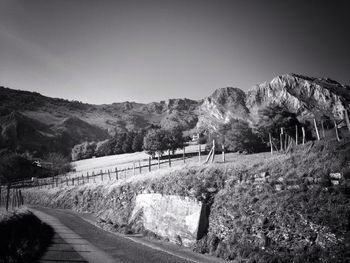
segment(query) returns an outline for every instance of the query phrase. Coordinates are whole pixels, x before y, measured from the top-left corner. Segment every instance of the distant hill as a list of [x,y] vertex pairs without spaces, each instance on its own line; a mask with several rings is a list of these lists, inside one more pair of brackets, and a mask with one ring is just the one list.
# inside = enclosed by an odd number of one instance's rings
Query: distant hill
[[268,105],[274,103],[282,106],[297,114],[302,119],[324,116],[336,119],[340,122],[344,119],[344,109],[350,110],[350,87],[329,79],[308,77],[295,74],[286,74],[274,78],[272,81],[257,85],[247,92],[234,88],[229,87],[216,90],[210,95],[201,100],[179,99],[171,99],[164,101],[145,104],[132,102],[128,102],[98,105],[47,97],[35,92],[23,91],[0,87],[0,148],[6,148],[22,151],[29,151],[39,156],[48,152],[57,151],[68,155],[73,145],[87,141],[102,141],[118,132],[130,130],[146,129],[152,125],[156,125],[166,128],[180,126],[189,133],[199,131],[216,130],[220,124],[228,122],[231,118],[247,120],[251,123],[257,122],[258,110]]

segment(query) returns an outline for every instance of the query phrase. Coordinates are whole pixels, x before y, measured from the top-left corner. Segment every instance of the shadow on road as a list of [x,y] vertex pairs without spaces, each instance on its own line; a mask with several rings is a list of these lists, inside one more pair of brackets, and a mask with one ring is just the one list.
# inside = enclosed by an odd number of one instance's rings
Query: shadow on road
[[15,214],[7,219],[0,222],[0,263],[7,262],[37,262],[42,255],[46,252],[47,248],[51,245],[54,234],[52,227],[40,221],[35,215],[30,212],[21,213]]

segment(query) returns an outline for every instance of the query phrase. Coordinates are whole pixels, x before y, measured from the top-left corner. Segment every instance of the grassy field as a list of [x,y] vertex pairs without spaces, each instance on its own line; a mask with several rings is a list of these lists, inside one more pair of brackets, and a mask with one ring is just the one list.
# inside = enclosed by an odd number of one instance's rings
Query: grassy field
[[[77,173],[83,173],[95,171],[104,170],[108,169],[113,170],[116,166],[123,168],[126,166],[130,166],[133,162],[137,162],[141,161],[142,165],[148,164],[148,160],[149,156],[146,152],[136,152],[134,153],[130,153],[115,155],[101,157],[82,160],[76,161],[71,163],[73,167]],[[188,153],[198,152],[198,145],[190,145],[185,147],[185,152]],[[177,150],[174,154],[182,154],[182,150]],[[201,149],[204,150],[205,145],[201,145]]]
[[[205,163],[207,156],[204,152],[201,155],[200,162],[197,154],[198,150],[198,145],[189,145],[185,150],[187,154],[195,153],[195,156],[187,156],[184,163],[183,158],[179,157],[171,160],[171,167],[169,167],[169,163],[167,158],[161,160],[159,168],[157,159],[151,159],[152,168],[150,173],[148,166],[149,163],[148,158],[150,156],[143,152],[116,155],[89,159],[77,161],[72,163],[75,171],[62,176],[62,183],[60,180],[60,186],[65,187],[72,184],[71,178],[75,178],[75,184],[82,184],[81,176],[84,175],[84,183],[87,183],[86,175],[89,174],[89,183],[92,184],[96,183],[109,185],[114,184],[121,184],[142,178],[149,178],[169,173],[173,171],[191,167],[199,167],[211,165],[211,162]],[[265,153],[252,154],[248,155],[236,153],[225,153],[225,163],[235,166],[252,165],[266,160],[283,158],[284,155],[276,152],[272,157],[270,153],[264,152]],[[214,159],[214,163],[219,164],[223,163],[222,153],[217,153]],[[52,181],[50,178],[40,180],[48,186],[46,187],[51,187]],[[116,181],[115,169],[117,168],[119,181]],[[181,156],[182,151],[178,150],[175,154]],[[100,175],[102,170],[103,176],[103,181]],[[91,174],[97,175],[92,179]],[[203,151],[205,145],[201,145]],[[135,164],[135,172],[132,166]],[[139,164],[142,168],[140,173]],[[111,180],[108,179],[110,175]],[[66,181],[68,177],[69,182]]]

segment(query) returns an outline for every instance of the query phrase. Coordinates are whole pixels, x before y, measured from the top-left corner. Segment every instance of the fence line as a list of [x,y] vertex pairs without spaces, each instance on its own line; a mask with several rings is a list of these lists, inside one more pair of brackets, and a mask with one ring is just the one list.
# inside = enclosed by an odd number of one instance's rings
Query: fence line
[[13,209],[21,207],[24,203],[24,200],[21,189],[17,187],[13,187],[13,186],[9,184],[5,186],[0,186],[0,207],[5,207],[6,210]]
[[[36,187],[40,189],[45,188],[50,188],[80,185],[93,182],[94,184],[98,180],[101,182],[105,181],[120,180],[124,180],[131,176],[154,171],[153,167],[157,166],[156,170],[160,170],[162,165],[169,164],[165,167],[172,167],[172,163],[177,162],[182,162],[186,163],[186,157],[198,156],[198,162],[201,163],[201,156],[208,155],[205,163],[207,163],[210,158],[212,163],[218,151],[215,147],[215,142],[213,139],[213,146],[208,154],[207,150],[201,151],[201,145],[198,145],[198,152],[194,152],[186,153],[184,148],[182,154],[178,154],[174,156],[170,157],[170,150],[167,156],[158,157],[154,163],[152,158],[138,160],[133,162],[125,163],[121,163],[119,167],[125,165],[128,167],[119,168],[115,165],[113,169],[101,170],[95,173],[94,169],[90,175],[88,170],[85,175],[82,173],[76,173],[69,175],[65,174],[44,178],[32,178],[32,180],[26,180],[14,183],[12,186],[17,188]],[[269,141],[271,156],[275,152],[284,152],[288,153],[294,145],[305,144],[306,142],[306,134],[304,126],[295,125],[295,137],[288,134],[286,130],[282,126],[280,129],[279,139],[273,138],[270,132],[269,135]],[[313,122],[318,141],[325,138],[324,125],[321,123],[322,138],[319,134],[316,118]],[[4,198],[4,186],[0,190],[0,205],[6,200],[12,199],[9,197]],[[335,138],[340,141],[337,124],[334,120]],[[225,150],[223,145],[221,146],[222,158],[222,162],[225,162]],[[299,131],[301,127],[301,136],[299,136]]]
[[[126,179],[139,174],[147,173],[170,167],[175,163],[181,162],[186,163],[186,158],[196,156],[200,153],[194,152],[188,153],[175,155],[175,158],[170,158],[170,155],[160,157],[154,160],[151,157],[147,159],[142,159],[137,161],[121,164],[121,166],[127,166],[122,168],[114,167],[114,169],[104,169],[106,170],[99,169],[99,171],[94,170],[89,175],[89,171],[84,173],[78,172],[70,175],[64,174],[43,178],[34,178],[13,183],[13,187],[24,188],[32,188],[45,189],[69,186],[73,186],[82,185],[88,183],[92,183],[108,181],[126,180]],[[205,154],[205,151],[201,151],[201,155]],[[141,164],[147,162],[146,164]]]

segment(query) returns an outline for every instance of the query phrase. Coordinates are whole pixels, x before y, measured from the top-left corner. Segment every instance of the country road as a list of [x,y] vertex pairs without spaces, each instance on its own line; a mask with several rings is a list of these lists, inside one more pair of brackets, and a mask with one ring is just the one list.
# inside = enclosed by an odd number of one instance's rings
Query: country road
[[170,263],[175,262],[179,263],[200,262],[224,262],[219,259],[195,253],[191,251],[166,242],[164,243],[148,240],[139,236],[125,236],[108,232],[92,224],[93,222],[92,217],[88,215],[83,215],[69,210],[45,208],[41,207],[30,207],[31,211],[44,222],[52,226],[55,232],[55,235],[50,246],[38,262],[84,262],[105,263],[114,262],[118,263],[165,262]]

